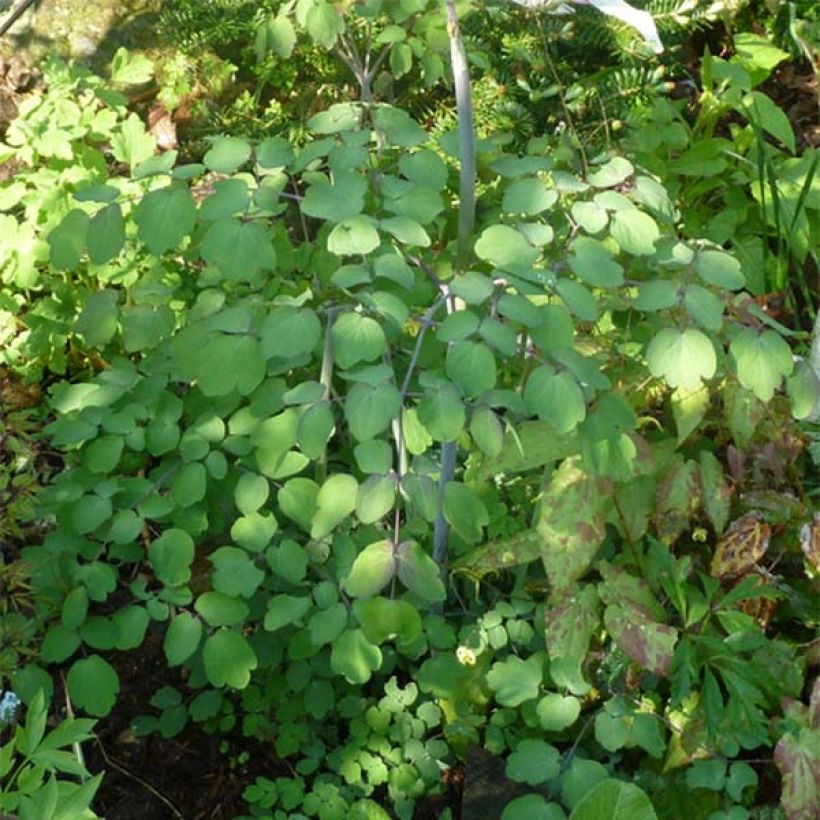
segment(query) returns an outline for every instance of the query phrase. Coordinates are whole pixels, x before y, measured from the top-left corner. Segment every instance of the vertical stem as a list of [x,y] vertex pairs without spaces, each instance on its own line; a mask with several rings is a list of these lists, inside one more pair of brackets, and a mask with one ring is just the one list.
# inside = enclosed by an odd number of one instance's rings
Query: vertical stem
[[[458,122],[460,163],[459,214],[457,246],[456,271],[461,271],[467,266],[470,250],[470,241],[475,222],[476,194],[476,161],[474,121],[468,60],[460,32],[454,0],[446,0],[447,26],[451,49],[451,56]],[[443,512],[445,487],[454,477],[457,447],[456,441],[442,443],[438,494],[439,498],[439,509],[434,527],[433,555],[443,574],[448,559],[447,550],[449,527]],[[452,296],[447,296],[447,312],[453,312],[454,306]]]
[[[329,401],[332,385],[333,355],[331,331],[338,308],[330,306],[327,312],[327,321],[320,375],[320,383],[324,389],[322,400]],[[327,448],[325,448],[317,461],[316,468],[316,475],[317,483],[322,484],[327,476]]]

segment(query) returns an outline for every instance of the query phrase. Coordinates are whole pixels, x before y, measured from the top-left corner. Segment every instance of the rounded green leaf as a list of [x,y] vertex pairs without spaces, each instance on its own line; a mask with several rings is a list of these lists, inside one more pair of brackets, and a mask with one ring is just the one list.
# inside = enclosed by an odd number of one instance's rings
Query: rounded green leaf
[[535,739],[524,739],[518,745],[515,751],[508,759],[506,767],[506,775],[513,780],[535,786],[559,776],[561,755],[555,747],[541,740]]
[[524,390],[524,399],[529,410],[551,424],[558,433],[569,433],[586,417],[586,407],[583,392],[574,377],[566,371],[557,372],[550,366],[544,365],[535,369],[528,378]]
[[371,439],[382,433],[398,415],[401,409],[401,398],[397,389],[392,385],[387,384],[377,385],[358,383],[351,388],[346,397],[344,411],[351,433],[359,442]]
[[183,508],[191,506],[204,498],[207,490],[207,473],[204,465],[199,462],[191,462],[182,466],[172,479],[170,485],[171,496],[178,507]]
[[217,173],[228,174],[233,173],[249,159],[251,154],[251,145],[245,140],[234,137],[221,137],[214,141],[211,148],[205,154],[202,161],[208,169]]
[[496,413],[486,407],[476,407],[472,414],[469,429],[472,437],[476,444],[483,453],[491,458],[498,456],[501,452],[503,447],[504,435],[503,427]]
[[182,239],[192,233],[196,220],[196,207],[190,194],[186,188],[176,185],[153,191],[144,196],[134,210],[133,218],[138,227],[138,236],[148,247],[152,254],[159,255],[178,246]]
[[663,328],[651,341],[648,347],[646,357],[650,371],[655,377],[664,378],[669,386],[674,388],[679,387],[689,390],[698,388],[703,380],[711,378],[716,373],[717,359],[714,347],[709,338],[699,330],[691,328],[680,330],[673,328]]
[[254,553],[260,552],[267,547],[278,527],[278,523],[272,512],[264,513],[254,512],[236,519],[231,528],[231,538],[242,547]]
[[580,701],[575,696],[563,696],[557,693],[550,693],[540,700],[536,710],[541,728],[547,731],[561,731],[569,727],[578,719],[581,709]]
[[381,519],[394,507],[397,489],[395,480],[392,476],[372,474],[358,488],[356,503],[356,515],[360,522],[367,524],[373,523]]
[[124,446],[124,442],[121,436],[105,435],[96,439],[87,446],[84,451],[86,467],[94,473],[110,473],[119,462]]
[[738,378],[742,385],[753,392],[762,401],[767,402],[771,400],[775,392],[780,386],[784,377],[790,375],[794,368],[794,360],[788,344],[779,334],[772,330],[765,330],[759,333],[754,328],[746,328],[731,342],[730,351],[736,363]]
[[475,246],[475,253],[481,259],[489,262],[496,267],[513,270],[517,268],[528,268],[535,262],[539,255],[538,250],[534,248],[520,232],[506,225],[493,225],[483,231]]
[[488,346],[480,342],[462,341],[451,345],[447,352],[445,367],[447,374],[463,391],[467,397],[476,397],[493,388],[496,381],[496,365],[495,358]]
[[507,804],[501,816],[501,820],[566,820],[566,815],[558,803],[548,802],[541,794],[528,794],[514,799]]
[[323,483],[316,497],[316,508],[311,523],[311,538],[318,540],[323,538],[332,532],[339,523],[352,513],[355,508],[358,490],[358,483],[352,475],[340,473],[331,476]]
[[328,237],[327,247],[330,252],[338,256],[353,255],[362,255],[370,253],[380,245],[380,238],[371,218],[361,215],[346,219],[335,226]]
[[534,215],[542,212],[552,207],[558,199],[558,193],[553,189],[548,189],[544,183],[532,177],[513,181],[505,191],[502,204],[503,210],[507,213],[520,213],[528,215]]
[[495,662],[487,675],[487,684],[495,693],[497,702],[503,706],[516,707],[527,701],[536,698],[543,679],[544,653],[534,653],[526,661],[511,655],[506,660]]
[[570,820],[657,820],[657,816],[647,795],[636,785],[613,779],[606,779],[597,784],[574,808],[570,816]]
[[236,689],[244,689],[250,681],[251,672],[257,668],[257,657],[245,637],[237,632],[222,628],[207,638],[203,647],[203,664],[206,677],[211,684],[216,687],[229,686]]
[[281,594],[268,599],[267,609],[264,621],[264,628],[269,631],[275,631],[300,619],[308,612],[312,605],[311,599],[306,596],[294,596]]
[[312,352],[321,336],[322,330],[321,324],[315,312],[307,308],[297,308],[288,306],[273,309],[264,320],[260,331],[262,352],[265,358],[294,358]]
[[260,270],[273,270],[276,264],[276,256],[270,237],[270,231],[259,222],[246,222],[236,218],[228,217],[217,221],[209,228],[202,240],[201,251],[203,259],[217,268],[230,280],[248,282]]
[[171,621],[165,636],[163,646],[166,657],[170,666],[177,666],[189,658],[198,648],[202,634],[202,624],[200,620],[187,612],[182,612]]
[[446,597],[446,592],[442,581],[440,568],[432,558],[414,541],[405,541],[400,544],[396,551],[397,573],[400,581],[413,593],[424,600],[432,602],[437,601],[443,601]]
[[661,236],[656,222],[651,216],[635,209],[622,209],[617,211],[612,215],[611,234],[622,250],[635,255],[652,255],[655,250],[655,244]]
[[193,540],[189,534],[182,529],[172,528],[165,531],[148,546],[148,555],[157,577],[161,582],[169,586],[176,586],[186,583],[191,577],[190,566],[193,561],[195,549]]
[[83,496],[75,502],[71,511],[71,521],[76,531],[81,534],[87,534],[92,532],[104,522],[112,516],[112,505],[110,499],[91,494]]
[[97,717],[102,717],[108,714],[114,706],[119,688],[119,678],[113,667],[102,658],[95,654],[85,659],[76,661],[68,672],[67,679],[68,691],[74,705]]
[[270,485],[265,477],[257,474],[249,473],[244,473],[239,479],[234,490],[234,500],[239,511],[246,515],[256,512],[268,499],[270,491]]
[[708,250],[698,252],[694,264],[695,269],[699,276],[709,284],[731,290],[738,290],[744,287],[746,283],[740,264],[735,258],[724,252]]
[[125,227],[121,207],[115,203],[107,206],[98,211],[90,220],[87,237],[87,245],[90,259],[93,264],[98,265],[104,264],[119,254],[125,242]]
[[247,617],[249,613],[248,605],[240,598],[229,596],[219,592],[212,591],[201,594],[196,600],[195,609],[210,626],[232,626],[242,623]]
[[334,643],[331,653],[331,668],[337,674],[343,675],[351,684],[362,684],[367,682],[375,671],[380,667],[382,660],[382,654],[380,649],[368,641],[361,629],[344,630]]
[[464,426],[466,419],[466,415],[463,402],[458,390],[453,385],[445,384],[433,392],[428,392],[420,402],[417,410],[418,418],[435,441],[452,441],[457,438]]
[[483,535],[483,528],[489,524],[489,516],[485,506],[477,494],[463,483],[452,481],[445,484],[444,499],[444,515],[446,520],[456,532],[468,541],[474,543],[480,541]]
[[622,157],[616,156],[601,166],[590,172],[587,179],[590,184],[598,188],[608,188],[619,185],[634,173],[634,167],[628,160]]
[[623,267],[614,260],[612,253],[601,243],[597,240],[585,237],[579,237],[573,245],[573,252],[568,261],[571,269],[578,277],[591,285],[601,287],[615,287],[623,284]]
[[396,562],[393,543],[388,540],[382,540],[369,545],[356,557],[349,574],[344,583],[345,591],[350,595],[357,598],[371,597],[379,593],[392,579],[396,570]]
[[380,357],[386,346],[386,338],[381,326],[375,319],[356,312],[350,311],[337,318],[333,325],[331,333],[334,359],[341,368],[347,369],[362,361],[372,361]]
[[112,520],[111,527],[109,531],[108,537],[114,544],[126,544],[135,541],[141,532],[143,525],[143,519],[132,510],[122,510],[116,514]]
[[212,582],[214,589],[227,595],[251,598],[265,577],[264,571],[259,568],[245,550],[226,546],[216,550],[208,557],[214,568],[212,575]]

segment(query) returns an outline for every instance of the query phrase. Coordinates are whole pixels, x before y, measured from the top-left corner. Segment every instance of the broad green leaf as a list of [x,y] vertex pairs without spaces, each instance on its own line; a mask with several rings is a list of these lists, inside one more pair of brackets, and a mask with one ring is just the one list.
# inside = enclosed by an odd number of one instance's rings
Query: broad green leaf
[[265,477],[251,473],[242,473],[234,489],[234,500],[238,510],[244,515],[248,515],[257,511],[268,499],[270,491],[270,485]]
[[483,528],[489,524],[489,515],[481,499],[467,485],[454,481],[450,481],[445,486],[443,503],[444,515],[447,522],[468,542],[475,543],[479,542],[483,535]]
[[561,278],[555,286],[558,294],[571,312],[583,321],[592,322],[598,320],[599,309],[597,300],[584,285],[567,278]]
[[574,221],[589,234],[596,234],[603,230],[607,225],[609,220],[609,216],[607,211],[594,202],[580,201],[576,201],[571,208],[571,215]]
[[294,158],[294,152],[290,143],[285,139],[281,137],[271,137],[262,141],[256,148],[256,161],[262,168],[273,169],[280,168],[286,166],[292,162]]
[[679,444],[686,440],[699,425],[704,418],[709,405],[710,397],[709,391],[705,385],[692,389],[677,388],[672,395],[671,402],[677,433],[677,440]]
[[592,185],[598,188],[609,188],[619,185],[631,176],[634,172],[634,168],[628,160],[622,157],[616,156],[603,165],[597,168],[588,175],[588,182]]
[[264,320],[260,331],[262,352],[265,358],[280,358],[285,359],[304,355],[313,351],[322,334],[321,324],[315,312],[307,308],[288,307],[274,308]]
[[557,372],[549,364],[537,368],[529,375],[524,390],[524,399],[530,411],[551,424],[558,433],[564,434],[572,431],[584,419],[586,412],[584,397],[580,387],[571,374],[565,371]]
[[730,352],[736,364],[738,377],[741,385],[752,391],[761,401],[768,402],[782,383],[784,377],[790,375],[794,368],[794,360],[789,346],[779,334],[772,330],[765,330],[759,332],[752,328],[746,328],[730,343]]
[[223,627],[205,639],[202,655],[205,676],[214,687],[228,686],[237,689],[244,689],[250,681],[251,672],[257,668],[257,659],[254,651],[243,635]]
[[216,221],[209,229],[202,240],[201,251],[203,259],[216,267],[230,280],[247,282],[252,280],[258,270],[274,270],[276,258],[269,231],[259,222],[247,222],[231,217]]
[[259,553],[267,547],[278,528],[278,522],[272,513],[251,512],[236,519],[232,525],[230,531],[231,537],[236,544],[253,553]]
[[76,269],[82,255],[85,251],[90,220],[86,213],[78,209],[72,209],[50,233],[47,238],[50,249],[50,262],[57,268],[72,271]]
[[559,751],[553,746],[539,739],[527,739],[520,741],[514,752],[509,756],[506,767],[506,775],[513,780],[533,786],[539,785],[555,778],[559,775],[561,756]]
[[502,206],[503,210],[507,213],[517,213],[529,215],[534,215],[542,212],[552,207],[558,199],[558,193],[553,189],[548,189],[544,183],[537,179],[520,179],[512,182],[505,191]]
[[491,458],[497,457],[503,449],[504,433],[502,425],[497,415],[490,409],[486,407],[476,407],[472,414],[469,429],[471,436],[480,450]]
[[820,379],[807,360],[797,364],[796,370],[792,377],[788,379],[787,386],[792,408],[792,414],[795,419],[801,420],[813,417],[816,413],[820,414]]
[[344,31],[345,27],[342,15],[331,3],[320,0],[309,8],[306,18],[306,29],[313,40],[325,49],[332,49],[340,34]]
[[290,59],[296,44],[296,32],[289,18],[281,12],[275,16],[271,16],[258,27],[254,42],[254,49],[256,53],[258,62],[263,62],[266,51],[271,51],[282,59]]
[[635,209],[624,209],[616,211],[612,216],[611,234],[622,250],[637,256],[654,254],[655,244],[661,236],[656,222],[651,216]]
[[380,357],[386,346],[385,334],[380,325],[375,319],[357,312],[350,311],[337,318],[332,327],[331,334],[334,358],[337,364],[344,369],[348,369],[363,361],[373,361]]
[[551,693],[540,699],[536,710],[541,728],[546,731],[559,732],[574,724],[580,715],[581,703],[578,698],[570,695],[566,696],[556,693]]
[[84,495],[76,503],[71,512],[71,523],[77,532],[84,535],[92,532],[104,522],[110,518],[112,513],[111,499],[93,495]]
[[435,441],[451,441],[455,440],[465,425],[466,417],[463,402],[457,388],[449,384],[444,384],[434,392],[427,392],[418,405],[418,418]]
[[295,596],[280,594],[268,599],[267,608],[264,620],[264,628],[268,631],[275,631],[283,627],[298,621],[311,609],[312,603],[310,598],[306,596]]
[[475,245],[475,253],[481,259],[489,262],[496,267],[514,271],[518,268],[528,268],[537,260],[539,253],[520,232],[508,226],[502,225],[493,225],[483,231]]
[[94,716],[103,717],[110,713],[115,703],[120,686],[118,674],[109,663],[97,655],[92,655],[85,659],[75,661],[68,672],[66,680],[69,694],[75,706]]
[[591,285],[602,287],[616,287],[623,283],[623,269],[620,264],[614,261],[612,253],[601,243],[594,239],[580,236],[573,244],[573,253],[568,259],[571,270],[581,279]]
[[112,289],[106,289],[89,295],[86,299],[81,312],[74,326],[75,332],[81,335],[87,345],[95,347],[103,346],[113,338],[117,331],[118,308],[119,293]]
[[329,402],[318,402],[305,410],[300,418],[297,433],[297,442],[301,450],[309,459],[314,460],[320,458],[324,452],[328,441],[335,427],[335,420]]
[[147,193],[134,210],[133,218],[138,227],[138,236],[148,247],[152,254],[159,255],[178,246],[181,241],[193,231],[196,218],[196,207],[188,189],[175,185]]
[[604,624],[610,635],[624,653],[643,668],[661,676],[666,676],[670,670],[678,634],[676,628],[647,619],[645,609],[627,602],[622,605],[614,604],[607,606],[604,612]]
[[94,265],[102,265],[118,255],[125,242],[125,227],[121,209],[118,204],[110,204],[97,212],[91,219],[88,227],[87,244],[90,260]]
[[223,174],[231,174],[248,161],[251,154],[251,146],[246,140],[235,137],[220,137],[215,140],[210,148],[205,154],[202,161],[209,170]]
[[440,568],[431,557],[427,554],[416,541],[404,541],[398,547],[395,554],[397,565],[397,573],[400,581],[413,593],[424,600],[432,602],[443,601],[446,597],[446,592],[441,577]]
[[745,279],[740,264],[735,258],[724,252],[707,250],[697,252],[694,265],[697,273],[705,282],[714,286],[731,290],[738,290],[744,287]]
[[650,371],[655,377],[664,378],[670,387],[694,390],[701,386],[703,380],[711,378],[716,373],[717,359],[714,347],[709,338],[700,331],[692,328],[681,330],[670,328],[664,328],[657,333],[648,346],[646,357]]
[[189,507],[205,498],[207,487],[207,475],[204,465],[198,462],[193,462],[183,465],[170,481],[170,491],[171,497],[179,508]]
[[354,606],[354,612],[368,640],[375,645],[380,645],[387,640],[398,639],[398,643],[408,645],[417,640],[422,631],[422,623],[420,615],[414,606],[406,600],[398,599],[390,599],[380,596],[357,601]]
[[128,85],[139,85],[149,82],[153,77],[154,63],[143,54],[135,53],[129,53],[126,48],[122,47],[115,52],[111,65],[110,78],[112,82]]
[[352,475],[340,473],[329,477],[320,488],[316,498],[316,509],[313,516],[311,526],[311,538],[318,540],[327,536],[355,509],[358,490],[358,483]]
[[505,807],[500,820],[566,820],[566,815],[560,805],[554,802],[548,802],[542,795],[533,793],[514,798]]
[[697,284],[692,283],[685,289],[684,304],[687,311],[697,324],[707,330],[716,332],[722,329],[724,304],[713,292]]
[[359,553],[344,584],[345,591],[350,595],[357,598],[366,597],[371,597],[379,593],[392,579],[396,570],[396,561],[394,553],[394,545],[388,539],[371,544]]
[[192,656],[199,646],[202,634],[202,624],[200,620],[187,612],[180,612],[171,622],[165,635],[163,646],[166,657],[170,666],[177,666]]
[[184,584],[191,578],[190,568],[194,558],[195,549],[193,540],[187,532],[178,528],[170,528],[152,541],[148,548],[148,556],[157,577],[161,582],[169,586],[176,586]]
[[337,639],[348,623],[348,610],[344,603],[337,602],[326,609],[315,611],[309,620],[307,626],[311,642],[315,646],[322,646]]
[[111,473],[120,461],[124,446],[124,441],[121,436],[103,435],[91,442],[84,450],[85,464],[88,469],[96,473]]
[[297,523],[304,530],[309,531],[316,506],[316,499],[320,488],[313,480],[306,478],[293,478],[286,482],[279,491],[277,497],[278,504],[283,513]]
[[436,335],[439,341],[447,343],[465,339],[474,333],[478,328],[480,323],[480,319],[472,310],[459,310],[447,316],[440,324],[436,332]]
[[303,213],[312,217],[334,223],[338,223],[358,215],[363,211],[367,186],[366,179],[358,173],[340,173],[335,175],[332,183],[321,179],[315,180],[308,188],[300,204]]
[[356,501],[356,516],[362,523],[369,524],[380,520],[392,510],[395,504],[397,487],[394,477],[387,475],[372,474],[359,486]]
[[153,135],[147,132],[145,124],[136,112],[132,112],[111,136],[110,143],[113,156],[117,161],[126,163],[133,169],[153,156],[157,143]]
[[724,533],[729,520],[731,499],[733,494],[732,488],[724,474],[722,466],[714,454],[707,450],[701,450],[699,455],[700,477],[703,494],[703,505],[710,521],[716,533]]
[[795,151],[795,136],[788,116],[770,97],[760,91],[752,91],[743,97],[741,104],[735,109],[750,121],[755,123],[765,131],[783,144],[793,155]]
[[122,320],[122,333],[123,345],[127,352],[137,352],[146,351],[157,346],[159,342],[171,335],[174,329],[175,321],[173,310],[167,305],[150,306],[146,305],[126,306],[121,312]]
[[679,283],[667,280],[654,280],[642,283],[638,286],[638,294],[633,303],[634,308],[643,311],[655,311],[674,307],[680,300]]
[[345,677],[347,681],[353,684],[362,684],[367,682],[382,663],[382,654],[379,648],[368,641],[361,629],[348,630],[343,632],[333,645],[330,658],[331,667],[334,672]]
[[327,249],[332,253],[338,256],[353,255],[365,255],[370,253],[378,247],[381,241],[372,219],[368,217],[359,215],[345,219],[335,226],[329,235],[327,241]]
[[487,684],[494,693],[497,701],[501,706],[516,707],[529,700],[536,698],[543,679],[544,653],[537,652],[530,655],[526,661],[516,656],[512,655],[501,661],[495,662],[487,675]]
[[194,367],[194,376],[202,393],[209,397],[224,396],[237,392],[241,395],[248,395],[260,385],[265,375],[265,362],[259,342],[251,336],[221,334],[212,334],[204,346],[195,352]]
[[573,809],[569,820],[657,820],[657,816],[646,793],[636,785],[613,779],[606,779],[596,785]]
[[401,410],[401,398],[397,389],[391,385],[375,385],[360,383],[353,386],[346,397],[344,412],[351,432],[357,440],[364,441],[375,437],[388,428],[393,419],[397,417]]
[[462,390],[468,398],[474,398],[493,388],[496,380],[496,362],[491,350],[482,342],[460,341],[451,345],[447,352],[445,364],[446,373]]
[[265,578],[265,572],[257,566],[245,550],[234,547],[220,547],[209,555],[209,560],[213,566],[211,577],[213,588],[218,591],[230,596],[240,596],[246,598],[251,598]]

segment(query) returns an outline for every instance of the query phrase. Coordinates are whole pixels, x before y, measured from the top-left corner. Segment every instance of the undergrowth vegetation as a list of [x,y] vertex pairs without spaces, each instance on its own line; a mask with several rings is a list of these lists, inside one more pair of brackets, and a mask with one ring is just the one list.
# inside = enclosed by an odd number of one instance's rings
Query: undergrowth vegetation
[[[164,64],[119,51],[108,80],[53,60],[0,145],[0,338],[0,689],[0,811],[38,820],[105,815],[105,776],[87,765],[83,750],[121,708],[136,657],[148,658],[159,682],[128,721],[134,742],[201,731],[229,756],[244,800],[243,818],[459,818],[472,789],[485,788],[482,816],[518,820],[811,818],[817,810],[818,652],[820,343],[815,328],[820,191],[816,151],[765,90],[776,69],[807,54],[814,11],[797,3],[753,32],[743,29],[744,11],[651,5],[666,46],[705,30],[722,44],[696,56],[695,99],[670,97],[664,78],[686,63],[678,48],[663,66],[632,29],[588,7],[569,17],[505,7],[458,8],[474,75],[475,165],[462,90],[452,98],[450,57],[459,66],[458,28],[437,2],[372,0],[340,10],[320,0],[280,3],[213,2],[202,18],[182,0],[166,4],[161,22],[182,44]],[[149,85],[170,112],[198,94],[208,110],[177,150],[163,150],[127,94]],[[204,65],[230,88],[232,71],[255,78],[233,101],[204,102]],[[475,776],[497,761],[490,787]]]

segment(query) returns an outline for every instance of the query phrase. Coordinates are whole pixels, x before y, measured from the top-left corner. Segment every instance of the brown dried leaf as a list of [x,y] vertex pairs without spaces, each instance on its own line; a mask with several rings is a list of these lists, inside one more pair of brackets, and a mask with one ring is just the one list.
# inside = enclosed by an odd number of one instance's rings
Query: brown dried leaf
[[721,579],[736,578],[749,572],[766,552],[771,538],[771,528],[768,523],[762,521],[756,512],[750,512],[733,522],[718,544],[712,560],[710,572],[713,577]]

